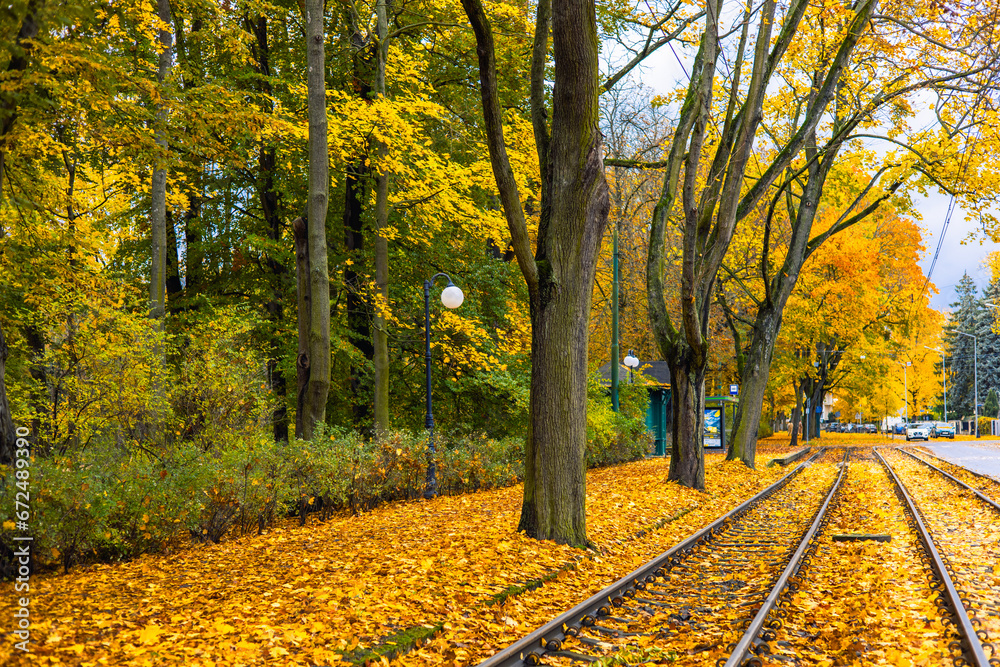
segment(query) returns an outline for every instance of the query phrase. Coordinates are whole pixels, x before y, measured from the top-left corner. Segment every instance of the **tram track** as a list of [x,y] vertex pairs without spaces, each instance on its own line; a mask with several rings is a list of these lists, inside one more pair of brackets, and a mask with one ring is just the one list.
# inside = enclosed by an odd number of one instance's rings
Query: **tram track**
[[945,460],[922,447],[911,447],[900,447],[899,450],[912,456],[948,475],[961,485],[965,485],[987,497],[988,501],[1000,504],[1000,480],[985,474],[977,472]]
[[935,465],[907,451],[887,451],[885,458],[909,494],[939,552],[943,567],[947,570],[977,638],[981,643],[982,654],[974,664],[1000,666],[1000,506],[992,499]]
[[857,456],[847,472],[841,491],[831,506],[828,526],[816,539],[814,556],[808,560],[780,599],[774,615],[779,622],[767,664],[778,665],[924,664],[941,666],[959,658],[965,661],[961,632],[956,628],[955,615],[941,596],[942,585],[901,492],[883,464],[871,453]]
[[723,664],[735,649],[754,650],[756,642],[751,638],[743,648],[739,646],[746,629],[760,612],[776,582],[787,575],[790,560],[804,552],[803,536],[819,523],[843,470],[831,464],[845,458],[843,453],[820,452],[757,496],[590,599],[559,616],[481,664],[485,667],[543,664],[554,665],[585,664],[619,653],[641,653],[648,656],[660,655],[683,664]]
[[[806,590],[830,553],[829,507],[841,512],[854,501],[839,496],[843,482],[850,474],[851,449],[839,453],[819,452],[769,488],[657,558],[483,662],[480,667],[551,665],[664,663],[734,667],[831,663],[799,660],[822,653],[814,646],[823,633],[796,625],[795,603],[823,598],[823,590],[811,598]],[[981,605],[968,615],[966,605],[975,604],[957,591],[948,560],[940,555],[914,504],[888,462],[869,454],[852,455],[867,460],[867,475],[881,474],[878,503],[894,504],[896,546],[905,550],[905,563],[896,562],[893,572],[911,583],[902,598],[897,597],[882,620],[900,630],[922,623],[907,654],[920,657],[921,664],[1000,665],[985,654],[993,650],[982,625]],[[892,661],[904,656],[894,644],[851,640],[841,656]]]

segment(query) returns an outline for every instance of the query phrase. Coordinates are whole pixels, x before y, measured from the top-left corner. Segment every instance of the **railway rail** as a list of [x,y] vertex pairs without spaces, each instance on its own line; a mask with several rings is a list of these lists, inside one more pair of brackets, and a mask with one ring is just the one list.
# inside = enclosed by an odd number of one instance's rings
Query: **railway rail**
[[[816,551],[817,537],[828,519],[828,509],[838,493],[850,464],[851,450],[831,451],[822,449],[765,490],[653,560],[484,661],[480,667],[519,667],[523,665],[564,665],[592,663],[615,654],[639,662],[656,659],[676,660],[683,664],[714,664],[720,667],[764,666],[786,615],[781,603],[799,586]],[[1000,666],[986,657],[982,641],[949,574],[948,562],[940,556],[912,501],[908,500],[914,524],[920,530],[928,568],[935,572],[938,613],[952,623],[961,639],[948,648],[955,665]],[[879,457],[898,484],[898,493],[909,498],[888,463]],[[695,647],[682,655],[669,653],[676,646]]]
[[[1000,480],[988,475],[960,466],[928,452],[923,448],[916,448],[912,447],[900,447],[899,450],[912,456],[933,467],[952,479],[959,484],[988,497],[987,502],[995,502],[1000,501]],[[914,451],[918,452],[923,456],[917,456]]]
[[994,499],[931,462],[905,449],[898,449],[894,463],[901,477],[900,485],[905,485],[939,550],[943,568],[947,569],[976,636],[981,643],[983,654],[978,664],[1000,666],[1000,557],[1000,505]]

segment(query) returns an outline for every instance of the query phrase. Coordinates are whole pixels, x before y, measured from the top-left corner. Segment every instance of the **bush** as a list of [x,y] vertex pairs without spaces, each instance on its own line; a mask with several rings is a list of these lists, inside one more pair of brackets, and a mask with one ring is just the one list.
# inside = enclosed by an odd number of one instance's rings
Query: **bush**
[[772,427],[770,423],[762,419],[761,419],[758,426],[757,433],[757,438],[759,439],[768,438],[773,436],[774,432]]
[[[200,542],[218,542],[228,534],[259,532],[290,512],[297,512],[303,522],[309,510],[362,512],[387,501],[420,497],[424,492],[428,459],[427,434],[393,431],[367,441],[355,432],[320,428],[312,442],[275,443],[263,437],[242,438],[223,447],[205,447],[204,441],[184,441],[159,454],[99,443],[70,455],[35,460],[32,467],[34,551],[41,564],[61,564],[67,570],[73,563],[120,560],[173,548],[189,536]],[[523,479],[523,440],[519,438],[491,439],[482,434],[457,436],[437,434],[434,457],[440,494],[456,494],[511,485]],[[645,389],[624,390],[619,414],[611,411],[606,395],[589,401],[587,464],[592,467],[641,458],[649,451],[651,440],[644,427]],[[0,483],[0,496],[13,494],[14,485]],[[1,542],[9,543],[8,524]],[[14,498],[0,498],[10,506]]]
[[619,412],[614,412],[606,389],[598,381],[598,377],[595,373],[590,376],[588,387],[587,432],[587,468],[600,467],[635,460],[643,457],[651,451],[653,437],[646,429],[645,418],[648,402],[648,391],[640,385],[623,384],[619,386]]

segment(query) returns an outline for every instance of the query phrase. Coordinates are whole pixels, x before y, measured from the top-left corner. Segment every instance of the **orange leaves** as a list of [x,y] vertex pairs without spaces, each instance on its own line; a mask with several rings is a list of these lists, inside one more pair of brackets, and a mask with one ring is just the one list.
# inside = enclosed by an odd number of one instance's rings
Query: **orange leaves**
[[[522,488],[518,487],[427,501],[394,503],[357,517],[341,517],[303,528],[289,528],[160,557],[144,557],[127,563],[74,570],[68,576],[44,575],[32,579],[36,657],[74,664],[104,660],[112,664],[168,663],[177,664],[345,664],[340,656],[409,643],[420,636],[421,645],[395,662],[420,666],[450,661],[465,665],[534,627],[541,619],[618,576],[745,498],[762,475],[710,456],[707,478],[710,496],[665,482],[667,461],[652,459],[589,473],[588,526],[601,554],[581,552],[549,542],[538,542],[516,532]],[[535,591],[520,593],[525,583],[548,576],[552,579]],[[0,662],[19,664],[9,645],[0,648]],[[486,606],[485,601],[504,591],[516,594],[501,604]],[[629,537],[642,528],[651,532],[639,541]],[[769,468],[767,480],[780,473]]]

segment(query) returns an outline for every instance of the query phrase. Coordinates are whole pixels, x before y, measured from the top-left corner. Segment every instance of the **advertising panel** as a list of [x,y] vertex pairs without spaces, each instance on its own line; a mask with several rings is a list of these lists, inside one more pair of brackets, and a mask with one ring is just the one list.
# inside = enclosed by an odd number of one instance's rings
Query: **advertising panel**
[[703,436],[704,448],[722,448],[723,444],[721,439],[722,433],[721,428],[722,408],[705,408],[705,414]]

